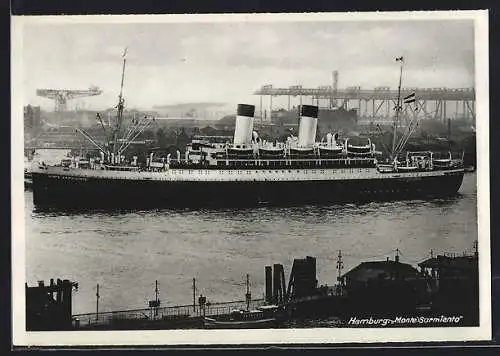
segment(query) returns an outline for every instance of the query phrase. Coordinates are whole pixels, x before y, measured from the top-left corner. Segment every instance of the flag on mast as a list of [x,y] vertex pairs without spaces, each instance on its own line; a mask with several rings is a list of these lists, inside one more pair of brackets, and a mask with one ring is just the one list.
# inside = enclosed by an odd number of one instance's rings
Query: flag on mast
[[415,102],[416,100],[415,92],[414,92],[410,94],[405,97],[404,96],[403,102],[406,104]]
[[399,57],[396,57],[396,61],[402,61],[403,62],[404,61],[403,56]]

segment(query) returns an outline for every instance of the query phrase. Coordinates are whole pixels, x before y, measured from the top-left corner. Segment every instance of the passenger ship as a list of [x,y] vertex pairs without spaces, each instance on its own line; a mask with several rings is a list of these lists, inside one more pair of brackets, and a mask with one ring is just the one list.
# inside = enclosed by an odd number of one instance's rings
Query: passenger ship
[[[108,145],[100,144],[82,130],[78,130],[99,149],[101,157],[86,162],[54,166],[38,165],[32,171],[34,203],[36,207],[85,209],[90,208],[143,208],[229,206],[249,206],[259,204],[310,204],[441,197],[456,194],[462,183],[464,173],[463,158],[436,158],[432,152],[404,152],[404,146],[416,125],[410,125],[399,142],[394,141],[389,160],[383,164],[380,160],[381,156],[369,138],[355,137],[340,138],[337,134],[327,134],[326,141],[316,142],[318,106],[301,105],[298,137],[291,136],[284,142],[264,142],[254,130],[254,105],[238,104],[233,142],[214,143],[204,139],[192,140],[182,158],[179,151],[160,160],[151,153],[145,165],[138,165],[136,156],[127,161],[124,154],[131,141],[141,133],[154,118],[145,117],[139,121],[135,120],[120,140],[124,102],[122,94],[126,59],[124,58],[116,124]],[[394,133],[396,137],[398,115],[402,108],[402,101],[398,96]]]

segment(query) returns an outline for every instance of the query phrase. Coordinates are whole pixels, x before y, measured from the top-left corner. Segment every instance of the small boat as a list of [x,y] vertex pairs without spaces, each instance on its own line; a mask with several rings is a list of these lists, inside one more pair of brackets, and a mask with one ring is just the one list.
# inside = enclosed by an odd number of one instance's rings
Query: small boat
[[377,170],[381,173],[389,173],[394,172],[394,165],[390,164],[377,164]]
[[397,169],[398,171],[403,172],[413,172],[419,169],[418,168],[417,166],[398,166]]
[[347,148],[348,153],[353,154],[369,154],[371,149],[370,146],[362,146],[348,145]]
[[449,166],[451,164],[452,160],[450,159],[433,159],[433,163],[434,165],[445,166]]
[[346,139],[346,148],[349,155],[368,155],[372,153],[372,147],[371,140],[368,138],[355,137],[351,138]]
[[290,152],[292,153],[301,154],[305,154],[314,153],[314,148],[312,147],[304,147],[297,146],[293,147],[290,147]]
[[315,151],[313,147],[291,147],[289,151],[290,157],[291,158],[301,158],[314,157],[315,155]]
[[267,328],[273,326],[276,322],[275,318],[262,319],[252,320],[244,320],[238,321],[234,320],[230,321],[220,321],[212,318],[204,317],[204,327],[208,329],[242,329],[263,328]]
[[259,148],[259,156],[263,158],[270,158],[283,157],[284,155],[284,148],[280,147],[270,146],[266,147],[263,147]]
[[341,154],[343,151],[343,146],[339,146],[335,145],[337,146],[319,146],[320,156],[322,157],[335,156]]
[[241,329],[264,328],[268,328],[276,325],[278,320],[279,312],[278,314],[279,307],[275,305],[269,305],[260,307],[254,310],[234,310],[228,315],[217,317],[204,317],[203,320],[204,327],[210,329]]
[[235,146],[237,147],[232,147],[227,149],[227,153],[228,157],[233,158],[249,158],[253,157],[254,153],[254,149],[251,147],[245,147]]

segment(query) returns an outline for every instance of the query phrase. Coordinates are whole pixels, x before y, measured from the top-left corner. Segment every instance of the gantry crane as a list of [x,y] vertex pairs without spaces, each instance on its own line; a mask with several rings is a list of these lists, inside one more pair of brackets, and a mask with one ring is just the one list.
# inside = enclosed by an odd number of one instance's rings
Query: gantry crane
[[44,97],[55,100],[55,111],[67,111],[67,102],[72,99],[92,96],[96,96],[102,94],[102,90],[95,86],[91,86],[88,90],[79,90],[57,89],[37,89],[36,93],[38,97],[39,96]]

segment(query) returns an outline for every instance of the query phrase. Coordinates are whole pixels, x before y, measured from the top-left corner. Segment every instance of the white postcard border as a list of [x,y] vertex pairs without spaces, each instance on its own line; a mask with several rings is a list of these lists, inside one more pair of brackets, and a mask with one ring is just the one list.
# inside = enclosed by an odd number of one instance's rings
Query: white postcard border
[[[13,16],[11,24],[11,81],[12,113],[11,124],[12,164],[11,168],[12,192],[12,303],[13,344],[17,346],[74,346],[97,345],[101,346],[120,345],[167,345],[268,344],[296,344],[380,342],[409,342],[487,340],[491,338],[491,285],[489,213],[489,106],[488,63],[488,11],[471,11],[344,13],[278,14],[175,15],[114,15],[70,16]],[[475,26],[476,114],[477,136],[477,169],[478,223],[479,227],[478,238],[480,278],[480,327],[386,328],[335,328],[244,330],[232,331],[226,330],[121,331],[75,331],[53,332],[25,332],[25,226],[23,176],[23,64],[22,57],[24,25],[36,23],[145,23],[184,22],[271,21],[275,22],[302,21],[360,21],[402,20],[407,21],[424,20],[454,20],[465,19],[474,20]]]

